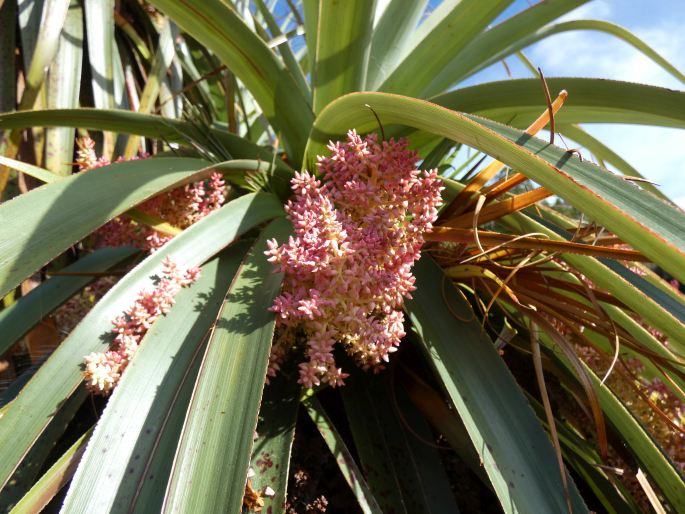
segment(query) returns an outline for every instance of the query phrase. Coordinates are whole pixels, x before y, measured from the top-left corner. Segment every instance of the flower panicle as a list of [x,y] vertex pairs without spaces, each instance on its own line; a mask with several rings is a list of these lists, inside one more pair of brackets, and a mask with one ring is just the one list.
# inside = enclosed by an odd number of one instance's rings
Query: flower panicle
[[408,150],[406,140],[379,142],[374,134],[362,138],[353,130],[348,133],[347,142],[332,142],[327,146],[332,155],[316,159],[322,181],[307,172],[297,173],[291,183],[294,196],[285,207],[295,233],[285,244],[269,241],[266,254],[277,270],[284,273],[283,291],[270,309],[277,314],[277,333],[271,357],[268,376],[275,376],[288,350],[304,341],[306,361],[299,365],[299,382],[309,388],[326,382],[332,386],[342,385],[347,375],[336,365],[333,353],[336,344],[341,344],[362,368],[377,371],[384,367],[404,336],[402,302],[414,289],[414,279],[411,270],[424,242],[423,234],[432,229],[441,200],[442,185],[435,170],[421,172],[416,169],[417,154]]
[[175,296],[180,290],[196,281],[200,273],[200,268],[194,267],[186,270],[180,269],[170,257],[166,257],[163,262],[162,276],[154,288],[148,288],[140,291],[134,304],[112,321],[114,340],[109,350],[102,352],[94,352],[84,357],[85,369],[83,373],[87,389],[93,394],[108,395],[118,383],[122,374],[135,354],[142,339],[152,325],[159,317],[168,313],[175,302]]
[[[216,172],[207,179],[195,182],[156,196],[141,204],[138,208],[147,214],[157,217],[178,228],[185,229],[218,209],[225,204],[227,197],[227,187],[222,175]],[[136,222],[125,216],[121,216],[109,222],[96,232],[96,246],[116,246],[133,245],[146,250],[157,250],[172,238]],[[77,138],[78,149],[76,163],[81,171],[87,171],[111,164],[110,160],[103,156],[98,158],[95,149],[95,142],[89,137]],[[130,159],[118,158],[116,162],[127,160],[147,159],[150,154],[143,153]]]

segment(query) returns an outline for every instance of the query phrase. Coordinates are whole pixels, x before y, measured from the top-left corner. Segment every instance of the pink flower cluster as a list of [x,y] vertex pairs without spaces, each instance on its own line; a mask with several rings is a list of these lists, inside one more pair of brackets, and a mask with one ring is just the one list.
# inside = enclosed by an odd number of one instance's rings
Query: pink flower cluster
[[[226,200],[226,185],[220,173],[213,173],[207,180],[199,181],[157,196],[145,202],[138,207],[142,212],[155,216],[176,227],[183,229],[188,227],[222,206]],[[146,250],[156,250],[172,238],[133,221],[124,215],[111,221],[96,232],[96,246],[113,246],[134,245]],[[76,161],[81,172],[111,164],[106,157],[97,157],[93,140],[86,137],[78,140],[78,156]],[[147,154],[132,159],[148,158]]]
[[[645,367],[640,361],[634,358],[629,358],[624,361],[628,373],[621,373],[619,368],[614,370],[606,382],[613,391],[629,409],[646,427],[668,454],[680,471],[685,473],[685,435],[671,426],[663,417],[667,417],[671,423],[682,429],[685,428],[685,404],[667,386],[662,380],[656,377],[649,379],[644,377]],[[609,367],[609,358],[601,355],[594,348],[576,345],[576,352],[599,376]],[[658,413],[641,395],[636,393],[636,387],[662,412]]]
[[198,278],[200,271],[197,267],[182,271],[168,256],[163,262],[163,271],[161,279],[154,289],[146,289],[140,292],[136,301],[124,314],[113,320],[115,338],[110,350],[100,353],[94,352],[84,357],[85,369],[83,373],[87,389],[94,394],[107,395],[117,384],[123,372],[132,358],[145,334],[158,317],[167,313],[174,303],[174,298],[181,288],[190,285]]
[[88,136],[78,138],[76,142],[78,147],[77,158],[75,162],[78,166],[80,171],[85,171],[105,166],[110,164],[110,160],[103,156],[98,158],[95,149],[95,142]]
[[299,382],[309,388],[325,382],[335,387],[343,384],[347,374],[337,367],[333,355],[335,344],[339,342],[363,369],[381,370],[404,336],[402,302],[414,288],[413,264],[420,256],[424,233],[432,228],[441,200],[442,187],[436,170],[421,172],[416,169],[417,154],[408,150],[406,140],[378,142],[374,134],[362,139],[353,129],[345,142],[329,143],[330,157],[318,157],[318,167],[324,183],[305,171],[291,180],[295,198],[287,204],[286,211],[294,226],[294,236],[281,246],[274,240],[269,242],[266,254],[284,275],[283,291],[271,308],[277,315],[277,330],[269,368],[269,376],[275,376],[287,352],[304,343],[307,361],[299,364]]

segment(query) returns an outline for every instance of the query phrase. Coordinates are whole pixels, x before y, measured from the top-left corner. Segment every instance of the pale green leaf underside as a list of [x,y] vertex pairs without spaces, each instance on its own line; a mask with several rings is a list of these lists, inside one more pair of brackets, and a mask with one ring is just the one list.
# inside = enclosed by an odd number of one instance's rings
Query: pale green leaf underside
[[25,278],[65,250],[111,219],[149,198],[172,187],[205,177],[211,172],[206,161],[184,158],[164,158],[151,161],[140,160],[120,163],[65,178],[16,197],[0,206],[0,297],[15,287]]
[[136,507],[138,488],[148,479],[147,466],[154,455],[157,441],[187,372],[204,347],[203,343],[216,318],[230,283],[244,255],[246,245],[234,245],[225,255],[211,261],[204,266],[200,277],[196,283],[178,293],[171,311],[155,323],[147,333],[133,361],[127,368],[101,416],[71,485],[62,512],[67,513],[93,512],[128,513]]
[[240,512],[259,407],[265,379],[275,320],[275,315],[267,310],[280,290],[282,275],[275,273],[265,254],[267,240],[274,238],[281,241],[287,239],[292,227],[285,219],[277,219],[266,227],[243,262],[230,288],[223,308],[206,350],[186,418],[162,512]]
[[152,276],[160,272],[162,260],[169,255],[182,268],[200,265],[248,230],[261,223],[283,214],[281,203],[271,194],[258,193],[246,195],[229,203],[219,210],[193,225],[146,259],[121,279],[95,306],[36,373],[5,412],[0,425],[0,483],[4,484],[21,457],[59,409],[62,402],[81,382],[81,365],[83,356],[93,351],[104,351],[109,343],[109,338],[99,339],[110,334],[112,320],[133,303],[139,291],[152,285]]

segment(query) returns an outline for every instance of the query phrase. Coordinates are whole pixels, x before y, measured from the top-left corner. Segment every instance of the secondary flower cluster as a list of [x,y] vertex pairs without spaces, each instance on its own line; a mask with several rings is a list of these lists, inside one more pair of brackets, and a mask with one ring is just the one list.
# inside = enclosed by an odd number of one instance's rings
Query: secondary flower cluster
[[174,303],[174,298],[181,288],[190,285],[198,278],[200,271],[197,267],[182,271],[168,256],[163,262],[162,276],[154,289],[146,289],[140,292],[136,301],[125,313],[113,320],[115,338],[110,350],[103,352],[94,352],[84,357],[85,370],[83,373],[87,389],[95,394],[108,395],[117,384],[122,374],[137,350],[142,339],[150,327],[158,317],[168,312]]
[[[669,455],[681,472],[685,472],[685,435],[674,427],[685,428],[685,404],[672,392],[668,388],[664,382],[656,377],[648,379],[643,376],[645,371],[643,364],[638,359],[626,359],[625,363],[628,373],[622,374],[614,370],[606,382],[614,392],[625,404],[636,417],[641,421]],[[577,352],[589,366],[600,375],[609,365],[609,359],[602,356],[592,348],[576,346]],[[642,392],[644,397],[636,393],[636,388]],[[655,411],[654,404],[660,412]],[[644,399],[648,398],[652,405]]]
[[329,143],[330,157],[318,157],[317,165],[324,182],[305,172],[296,175],[292,182],[294,197],[285,208],[294,227],[294,236],[281,246],[274,240],[269,242],[267,256],[284,274],[283,292],[275,301],[271,311],[277,312],[277,331],[268,374],[274,377],[287,352],[294,347],[304,345],[307,360],[299,365],[299,382],[309,388],[324,382],[334,386],[342,385],[347,374],[337,367],[333,355],[335,344],[339,342],[363,369],[381,370],[404,336],[402,302],[414,288],[413,264],[420,256],[424,233],[432,228],[441,200],[441,183],[435,170],[421,172],[416,169],[417,154],[408,150],[405,140],[378,142],[374,134],[362,139],[353,129],[345,142]]
[[70,298],[56,310],[53,312],[52,317],[61,336],[67,336],[78,324],[83,318],[104,295],[111,289],[118,279],[118,277],[110,276],[105,276],[99,278],[76,294]]
[[[156,217],[176,227],[183,229],[188,227],[222,206],[226,200],[226,187],[222,174],[214,173],[208,179],[189,184],[152,198],[140,205],[138,209],[145,213]],[[146,250],[156,250],[172,238],[136,222],[125,216],[121,216],[108,223],[96,232],[96,246],[113,246],[134,245]],[[96,156],[93,139],[86,137],[77,141],[79,148],[76,161],[81,172],[110,164],[109,159]],[[132,159],[147,158],[147,153]]]

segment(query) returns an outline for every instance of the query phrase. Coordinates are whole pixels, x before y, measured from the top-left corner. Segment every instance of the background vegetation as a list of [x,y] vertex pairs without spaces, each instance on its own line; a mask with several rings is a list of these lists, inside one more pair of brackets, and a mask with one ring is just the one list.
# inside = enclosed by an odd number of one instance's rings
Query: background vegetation
[[[685,92],[621,81],[541,76],[521,52],[532,43],[566,30],[595,30],[623,39],[684,83],[685,77],[645,43],[621,27],[595,20],[556,22],[584,0],[548,0],[501,20],[510,0],[445,0],[435,8],[424,0],[268,1],[3,0],[0,4],[0,150],[0,297],[0,345],[5,381],[0,402],[0,505],[10,512],[236,512],[241,509],[283,512],[371,512],[684,512],[685,302],[676,285],[685,279],[685,214],[617,154],[583,130],[582,123],[626,123],[684,128]],[[354,371],[343,388],[302,389],[297,383],[297,355],[264,387],[275,317],[267,310],[281,286],[264,254],[267,239],[286,240],[291,228],[283,216],[291,178],[297,170],[315,170],[315,158],[351,128],[385,138],[404,136],[421,157],[420,169],[438,168],[444,182],[444,207],[415,270],[417,289],[405,304],[407,337],[383,374]],[[159,279],[167,255],[182,269],[202,265],[202,278],[179,292],[169,314],[157,318],[111,397],[92,397],[83,385],[84,355],[110,348],[113,322]],[[509,57],[530,65],[531,77],[460,87],[474,73]],[[225,197],[200,212],[186,202],[188,190],[207,199],[214,179],[226,181]],[[114,226],[141,247],[103,245]],[[150,254],[150,240],[171,240]],[[330,459],[311,456],[326,445]],[[550,138],[534,137],[547,126]]]

